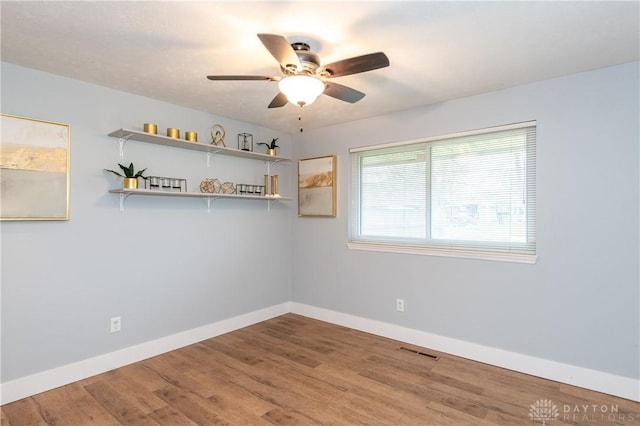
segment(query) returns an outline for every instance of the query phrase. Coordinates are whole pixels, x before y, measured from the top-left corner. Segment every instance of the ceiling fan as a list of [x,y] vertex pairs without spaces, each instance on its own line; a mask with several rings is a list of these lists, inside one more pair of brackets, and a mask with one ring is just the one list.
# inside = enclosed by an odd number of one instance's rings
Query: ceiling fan
[[272,34],[258,34],[258,37],[266,48],[279,63],[284,77],[274,76],[239,75],[211,75],[206,77],[210,80],[229,80],[278,81],[280,91],[271,102],[267,108],[275,108],[282,107],[289,102],[301,106],[310,105],[321,93],[340,100],[351,103],[358,102],[366,95],[362,92],[329,80],[333,78],[365,72],[389,66],[389,60],[384,53],[378,52],[342,60],[325,65],[321,65],[319,56],[311,50],[309,44],[303,42],[289,43],[284,36]]

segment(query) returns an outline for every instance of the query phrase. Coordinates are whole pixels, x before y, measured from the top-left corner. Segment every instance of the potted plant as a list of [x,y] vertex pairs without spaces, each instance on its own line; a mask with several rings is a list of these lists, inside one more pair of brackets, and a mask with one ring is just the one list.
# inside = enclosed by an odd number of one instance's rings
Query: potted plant
[[118,165],[124,174],[108,169],[104,170],[124,178],[124,189],[138,189],[138,178],[147,179],[143,174],[146,170],[146,168],[135,172],[133,162],[128,167],[118,163]]
[[277,154],[275,149],[279,147],[276,143],[279,138],[273,138],[271,142],[269,143],[258,143],[258,145],[265,145],[267,148],[267,154],[271,156],[276,156]]

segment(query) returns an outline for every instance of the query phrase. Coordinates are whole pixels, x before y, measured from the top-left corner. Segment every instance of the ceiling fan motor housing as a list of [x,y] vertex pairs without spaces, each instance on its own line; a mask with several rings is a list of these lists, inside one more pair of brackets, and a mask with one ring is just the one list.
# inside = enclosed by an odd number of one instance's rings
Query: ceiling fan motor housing
[[[303,67],[302,73],[311,75],[315,74],[316,70],[320,65],[320,59],[318,55],[310,50],[309,44],[302,42],[295,43],[290,44]],[[289,72],[295,74],[300,73],[297,69],[295,65],[287,65],[287,69],[282,72]]]

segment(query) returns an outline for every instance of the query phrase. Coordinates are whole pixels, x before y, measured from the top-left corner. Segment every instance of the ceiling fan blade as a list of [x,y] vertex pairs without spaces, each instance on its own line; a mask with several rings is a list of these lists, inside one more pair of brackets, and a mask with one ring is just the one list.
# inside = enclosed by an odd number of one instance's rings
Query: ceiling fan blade
[[357,102],[363,98],[365,94],[352,88],[339,84],[331,82],[325,82],[326,87],[323,93],[324,94],[346,102],[353,103]]
[[336,77],[360,73],[377,69],[389,66],[389,61],[386,55],[382,52],[376,52],[331,63],[323,66],[320,71],[321,73],[326,71],[328,73],[328,77]]
[[221,80],[239,80],[260,81],[276,81],[280,80],[280,77],[270,76],[260,76],[238,75],[212,75],[206,77],[210,80],[218,81]]
[[269,105],[268,108],[276,108],[285,106],[288,102],[287,98],[284,94],[280,92],[274,98]]
[[302,66],[298,57],[293,49],[287,39],[280,35],[268,34],[258,34],[259,39],[271,54],[279,63],[282,68],[289,68],[293,66],[297,69],[301,70]]

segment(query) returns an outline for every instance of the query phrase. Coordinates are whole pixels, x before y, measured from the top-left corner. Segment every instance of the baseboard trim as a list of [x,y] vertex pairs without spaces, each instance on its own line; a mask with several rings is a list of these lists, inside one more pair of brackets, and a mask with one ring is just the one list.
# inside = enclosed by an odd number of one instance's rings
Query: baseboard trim
[[291,312],[312,318],[462,357],[492,365],[640,402],[640,380],[538,358],[442,336],[379,321],[294,302],[286,302],[165,337],[74,363],[0,384],[0,404],[5,404],[158,355]]
[[290,312],[290,306],[288,302],[234,317],[154,340],[95,357],[0,384],[0,403],[5,404],[49,390],[155,356],[226,333]]
[[640,402],[640,381],[630,378],[599,371],[543,359],[425,332],[375,320],[369,319],[303,304],[292,302],[290,306],[291,312],[312,318],[431,349],[496,366],[575,386],[592,390]]

